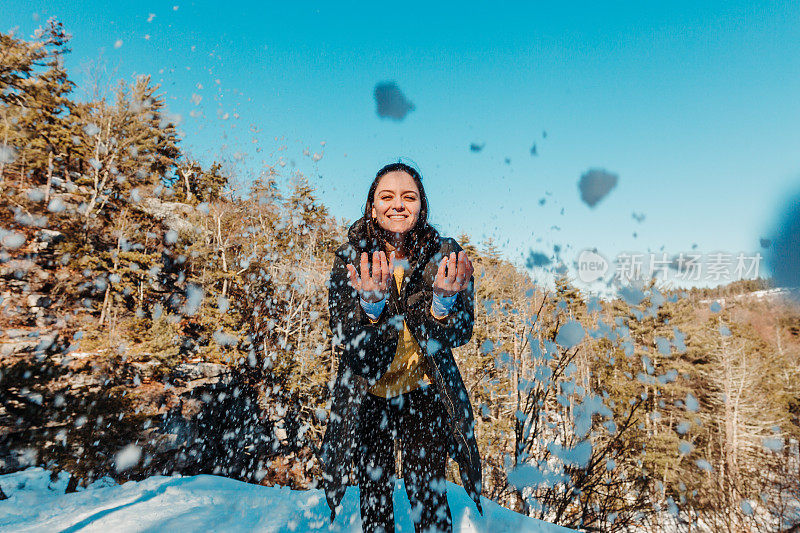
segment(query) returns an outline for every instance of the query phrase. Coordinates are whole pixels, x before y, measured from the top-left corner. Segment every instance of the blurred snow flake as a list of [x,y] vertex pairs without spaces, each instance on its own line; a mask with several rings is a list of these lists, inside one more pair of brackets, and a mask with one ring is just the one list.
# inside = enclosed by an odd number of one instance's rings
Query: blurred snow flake
[[409,112],[413,111],[415,107],[413,103],[407,99],[395,82],[383,82],[376,84],[374,90],[374,96],[377,108],[376,111],[379,117],[384,118],[390,118],[399,121],[404,119]]
[[212,336],[214,341],[221,346],[234,346],[238,343],[238,338],[232,335],[226,333],[220,330],[213,332]]
[[15,250],[19,248],[25,244],[26,238],[24,234],[14,231],[9,231],[0,229],[0,241],[3,247],[11,250]]
[[437,353],[441,349],[442,345],[440,342],[434,339],[429,339],[425,344],[426,350],[428,353],[433,354]]
[[784,442],[782,438],[771,437],[769,438],[764,438],[762,442],[764,447],[769,450],[775,452],[780,452],[783,448]]
[[25,192],[27,196],[30,201],[37,202],[44,200],[45,196],[45,192],[40,189],[29,189]]
[[114,48],[117,49],[121,48],[123,44],[123,42],[121,39],[117,39],[114,44]]
[[193,93],[191,97],[191,102],[195,105],[199,105],[201,102],[203,97],[197,93]]
[[163,129],[168,127],[171,124],[177,126],[181,124],[183,120],[183,116],[178,113],[166,113],[161,119],[159,123],[159,127]]
[[554,443],[547,446],[552,454],[561,459],[564,464],[574,466],[580,468],[585,468],[588,464],[591,457],[592,449],[592,445],[590,440],[587,439],[582,441],[572,448],[566,448]]
[[745,515],[750,516],[753,514],[753,508],[751,504],[748,500],[744,499],[740,501],[740,506]]
[[582,201],[583,201],[592,208],[601,200],[617,185],[618,179],[618,175],[607,171],[603,169],[590,169],[581,176],[578,186],[580,191]]
[[670,383],[676,381],[678,376],[678,373],[676,369],[671,369],[662,375],[658,376],[658,380],[662,385]]
[[551,259],[545,254],[539,251],[529,250],[528,258],[526,260],[526,268],[531,269],[535,267],[543,267],[548,265],[551,263]]
[[585,438],[591,428],[593,415],[598,414],[607,418],[612,418],[614,413],[604,404],[601,397],[596,395],[590,394],[574,409],[574,421],[575,435],[579,438]]
[[190,316],[194,316],[198,311],[204,297],[204,292],[201,287],[193,284],[189,284],[186,291],[186,299],[183,306],[181,308],[181,313]]
[[83,130],[86,135],[90,137],[94,137],[95,135],[99,134],[101,130],[100,129],[96,124],[92,123],[85,125],[83,129]]
[[691,423],[687,421],[681,421],[676,427],[676,429],[677,433],[682,434],[680,435],[686,434],[689,430],[691,426]]
[[686,335],[680,331],[677,327],[673,327],[674,339],[673,343],[675,347],[679,353],[684,353],[687,349],[685,343],[685,339]]
[[711,312],[716,313],[717,313],[721,311],[721,306],[719,302],[715,301],[710,306],[710,308]]
[[21,466],[32,466],[36,464],[38,459],[38,451],[34,448],[23,448],[25,449],[12,450],[15,452],[17,461]]
[[168,230],[165,235],[165,239],[164,239],[166,244],[173,244],[177,242],[178,238],[178,233],[174,230]]
[[691,393],[687,393],[685,401],[685,407],[688,411],[693,412],[697,412],[699,408],[699,402]]
[[571,348],[578,344],[583,339],[585,332],[582,326],[578,321],[573,320],[563,325],[559,330],[555,340],[560,345],[566,348]]
[[703,459],[699,459],[694,462],[697,466],[697,467],[705,471],[709,472],[713,471],[713,467],[712,466],[707,460]]
[[644,292],[636,287],[629,286],[625,286],[619,289],[619,295],[628,305],[633,306],[638,306],[645,297]]
[[670,355],[670,343],[668,339],[664,337],[656,336],[655,341],[656,346],[660,354],[665,355]]
[[668,497],[667,500],[668,512],[671,516],[676,517],[678,516],[679,512],[678,508],[674,501],[672,497]]
[[485,143],[480,143],[474,142],[470,144],[470,151],[476,153],[480,152],[485,147]]
[[154,19],[157,16],[153,13],[149,13],[147,20],[148,23],[151,23]]
[[786,206],[780,216],[781,220],[770,239],[771,245],[767,254],[767,259],[776,287],[795,287],[800,286],[800,212],[797,208],[800,203],[800,192],[787,202]]
[[0,143],[0,164],[10,164],[14,162],[17,156],[16,151],[13,147]]
[[689,454],[694,449],[694,445],[690,442],[689,441],[681,440],[679,444],[679,453],[683,455]]
[[508,482],[519,490],[521,490],[526,487],[530,487],[534,488],[547,483],[547,479],[545,475],[540,469],[533,465],[529,464],[523,464],[516,467],[511,471],[507,475]]
[[55,197],[50,200],[47,208],[49,212],[58,213],[62,212],[66,209],[66,205],[60,197]]
[[128,469],[136,465],[139,461],[141,457],[141,448],[135,445],[129,444],[118,451],[115,456],[115,466],[117,473]]

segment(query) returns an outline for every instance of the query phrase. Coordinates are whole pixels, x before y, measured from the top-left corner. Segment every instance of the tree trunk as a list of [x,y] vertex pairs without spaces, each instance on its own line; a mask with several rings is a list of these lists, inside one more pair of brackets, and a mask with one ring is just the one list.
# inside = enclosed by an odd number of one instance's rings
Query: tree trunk
[[44,203],[46,207],[49,203],[50,193],[51,189],[53,169],[53,156],[52,152],[49,152],[48,157],[48,163],[47,180]]

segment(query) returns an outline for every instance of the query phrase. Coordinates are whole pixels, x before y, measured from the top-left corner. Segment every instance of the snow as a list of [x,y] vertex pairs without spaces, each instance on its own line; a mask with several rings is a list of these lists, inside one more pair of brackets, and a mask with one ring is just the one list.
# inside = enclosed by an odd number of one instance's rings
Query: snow
[[117,452],[115,459],[115,464],[116,470],[121,472],[135,466],[139,461],[141,457],[141,449],[137,446],[133,444],[129,444]]
[[2,242],[2,246],[11,250],[15,250],[19,248],[25,244],[26,238],[24,234],[17,232],[0,229],[0,242]]
[[17,156],[16,151],[14,148],[5,144],[0,144],[0,164],[11,164],[15,161]]
[[689,392],[686,396],[685,401],[685,407],[687,411],[693,412],[697,412],[699,408],[699,403],[695,396]]
[[559,330],[555,340],[558,344],[567,348],[571,348],[578,344],[585,337],[585,331],[579,322],[573,320],[564,324]]
[[552,454],[562,460],[565,464],[574,466],[580,468],[586,468],[591,457],[592,449],[592,445],[588,439],[582,441],[571,448],[566,448],[552,442],[548,447]]
[[[147,531],[151,532],[210,531],[291,531],[299,533],[310,531],[332,531],[361,532],[357,487],[348,487],[339,513],[332,525],[329,520],[330,513],[322,490],[292,490],[287,487],[264,487],[217,476],[154,476],[138,482],[132,481],[119,485],[109,478],[104,478],[75,493],[64,494],[70,475],[62,472],[56,481],[50,482],[50,473],[41,468],[35,467],[0,477],[0,485],[9,498],[0,502],[0,531],[111,531],[120,532]],[[447,493],[455,531],[500,533],[505,532],[558,533],[572,530],[523,516],[482,498],[484,516],[479,515],[472,502],[462,487],[448,482]],[[401,480],[397,480],[394,496],[395,515],[398,533],[414,531],[409,505]]]
[[592,208],[612,190],[618,184],[618,175],[598,168],[589,170],[582,175],[578,184],[582,201]]
[[186,300],[181,310],[183,314],[190,316],[194,316],[199,309],[204,297],[204,292],[202,288],[193,284],[189,284],[186,291]]
[[593,394],[589,394],[583,400],[575,409],[574,413],[575,435],[579,438],[584,438],[590,432],[593,415],[598,414],[607,418],[613,418],[613,413],[603,402],[602,398]]
[[784,444],[783,438],[778,437],[774,437],[770,438],[763,438],[763,446],[768,449],[774,452],[782,451]]

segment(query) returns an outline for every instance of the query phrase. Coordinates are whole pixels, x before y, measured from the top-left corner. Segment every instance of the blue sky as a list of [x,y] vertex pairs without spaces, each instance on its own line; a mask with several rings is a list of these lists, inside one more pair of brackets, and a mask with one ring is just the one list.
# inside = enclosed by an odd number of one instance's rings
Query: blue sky
[[[415,161],[423,173],[435,225],[446,234],[469,233],[476,242],[491,237],[509,258],[523,264],[530,250],[551,253],[554,244],[562,245],[565,260],[572,261],[580,250],[593,247],[610,259],[621,251],[703,252],[756,252],[788,195],[800,187],[800,5],[796,2],[738,2],[606,3],[446,4],[405,2],[400,6],[356,3],[186,2],[8,2],[0,14],[0,30],[27,36],[50,16],[57,16],[74,36],[67,67],[85,92],[93,65],[102,65],[101,85],[150,73],[167,94],[170,112],[180,115],[185,147],[202,160],[229,159],[245,176],[266,164],[286,163],[281,169],[288,177],[293,163],[306,174],[336,217],[358,218],[370,180],[379,167],[402,156]],[[395,81],[416,108],[401,122],[377,117],[372,88],[381,81]],[[594,209],[581,202],[577,185],[581,175],[594,167],[620,175],[618,185]],[[317,163],[302,153],[305,149],[323,156]],[[470,143],[486,143],[481,152],[470,152]],[[646,215],[641,223],[633,219],[632,212]],[[535,142],[538,156],[529,154]]]

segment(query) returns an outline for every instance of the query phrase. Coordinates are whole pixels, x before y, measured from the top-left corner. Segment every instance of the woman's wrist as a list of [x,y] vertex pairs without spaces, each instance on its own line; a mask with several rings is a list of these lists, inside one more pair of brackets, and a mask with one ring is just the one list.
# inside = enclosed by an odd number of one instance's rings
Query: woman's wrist
[[377,320],[386,304],[387,299],[385,295],[381,300],[374,302],[370,302],[363,299],[363,297],[359,297],[360,301],[360,305],[369,318],[373,320]]
[[458,293],[456,293],[450,296],[444,296],[440,295],[434,291],[432,300],[431,313],[435,318],[440,319],[448,316],[456,300]]

